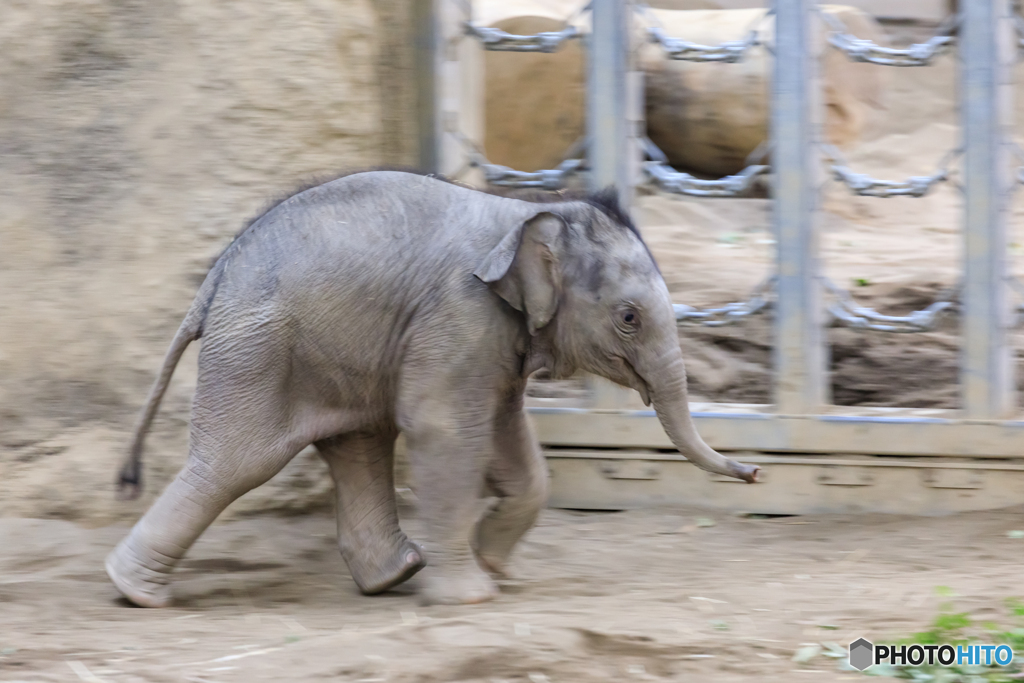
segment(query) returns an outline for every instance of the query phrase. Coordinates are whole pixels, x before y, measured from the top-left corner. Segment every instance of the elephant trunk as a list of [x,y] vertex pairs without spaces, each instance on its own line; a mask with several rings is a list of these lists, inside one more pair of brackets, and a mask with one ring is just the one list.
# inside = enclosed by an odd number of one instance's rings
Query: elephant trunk
[[669,352],[657,365],[657,369],[650,372],[639,371],[647,384],[656,413],[662,425],[675,447],[689,460],[702,469],[753,483],[757,481],[758,467],[741,463],[725,457],[706,444],[697,432],[689,410],[685,367],[680,353],[677,349]]

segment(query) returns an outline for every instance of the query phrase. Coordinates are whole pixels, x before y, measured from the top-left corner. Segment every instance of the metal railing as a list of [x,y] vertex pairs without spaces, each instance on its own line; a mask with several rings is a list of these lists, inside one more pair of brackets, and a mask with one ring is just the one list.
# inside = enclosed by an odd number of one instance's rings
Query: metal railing
[[[742,61],[759,45],[774,54],[770,159],[752,159],[741,172],[718,179],[703,179],[672,167],[665,154],[643,135],[642,120],[629,118],[633,48],[629,43],[631,15],[626,0],[594,0],[581,11],[591,10],[591,32],[586,36],[568,19],[564,29],[523,37],[465,22],[463,33],[478,39],[485,49],[552,53],[571,39],[586,38],[588,78],[587,139],[556,168],[526,173],[492,163],[462,135],[462,151],[492,185],[560,189],[572,175],[583,175],[591,185],[615,183],[627,200],[639,179],[663,191],[698,197],[738,197],[747,194],[762,177],[771,189],[777,257],[776,274],[767,277],[746,300],[702,309],[677,303],[675,310],[680,324],[728,325],[769,309],[774,310],[775,410],[784,414],[817,415],[827,402],[824,329],[827,322],[870,331],[901,333],[933,331],[943,314],[958,309],[963,341],[961,379],[964,415],[991,420],[1006,415],[1013,403],[1013,382],[1008,363],[1005,249],[1005,175],[1000,166],[1007,142],[1000,104],[1004,99],[1006,60],[998,33],[1011,20],[1024,48],[1024,20],[1008,11],[1008,0],[979,0],[961,4],[961,15],[947,18],[929,40],[903,48],[891,48],[854,36],[839,16],[816,7],[810,0],[776,0],[772,12],[775,25],[773,44],[766,46],[759,20],[736,39],[717,45],[704,45],[669,35],[652,10],[636,5],[636,16],[646,20],[646,40],[659,46],[669,59],[726,64]],[[814,247],[814,218],[822,159],[830,176],[860,197],[925,197],[951,178],[952,166],[962,158],[966,248],[961,285],[941,293],[933,304],[905,316],[888,315],[857,303],[849,292],[821,275]],[[962,91],[972,93],[961,101],[963,144],[945,154],[932,173],[900,180],[879,179],[853,169],[840,150],[817,139],[820,112],[815,110],[816,56],[811,47],[815,15],[825,23],[828,43],[854,61],[890,67],[924,67],[955,47],[960,51]],[[633,148],[620,146],[635,130],[639,130]],[[631,165],[643,175],[631,179],[621,171]],[[731,442],[757,447],[756,438]],[[770,441],[768,433],[750,429]],[[1017,175],[1024,183],[1024,165]]]

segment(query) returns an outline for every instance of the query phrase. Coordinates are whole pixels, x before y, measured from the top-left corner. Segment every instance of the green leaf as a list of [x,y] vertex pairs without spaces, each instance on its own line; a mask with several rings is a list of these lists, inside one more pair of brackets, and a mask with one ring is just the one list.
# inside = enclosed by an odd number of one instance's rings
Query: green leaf
[[956,614],[944,614],[937,617],[935,621],[935,627],[940,630],[945,631],[958,631],[971,625],[971,621],[968,613],[958,613]]

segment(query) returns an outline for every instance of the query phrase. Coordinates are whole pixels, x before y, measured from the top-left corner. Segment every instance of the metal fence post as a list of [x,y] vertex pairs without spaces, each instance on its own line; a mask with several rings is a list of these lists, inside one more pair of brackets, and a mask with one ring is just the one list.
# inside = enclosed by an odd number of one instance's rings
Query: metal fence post
[[817,241],[814,223],[817,199],[817,168],[815,144],[819,123],[816,55],[812,45],[813,0],[776,0],[775,63],[772,109],[772,164],[774,168],[774,226],[777,242],[778,275],[774,358],[776,411],[786,414],[818,412],[827,401],[826,379],[827,351],[824,341],[820,284],[817,278]]
[[465,22],[471,20],[471,3],[461,0],[414,0],[413,7],[416,35],[419,94],[420,164],[423,170],[465,180],[479,185],[482,177],[470,177],[467,151],[456,134],[460,132],[478,144],[483,136],[483,66],[482,49],[478,42],[465,38]]
[[[642,75],[634,70],[631,47],[633,6],[630,0],[591,0],[592,29],[587,39],[587,111],[586,120],[587,142],[586,156],[589,166],[588,189],[593,192],[612,186],[617,188],[620,205],[628,212],[632,204],[634,185],[639,174],[640,146],[637,137],[643,133]],[[639,401],[639,396],[602,378],[587,375],[587,383],[593,407],[608,409],[621,409]]]
[[630,0],[591,0],[592,29],[587,41],[587,155],[590,170],[589,189],[595,191],[611,186],[618,188],[620,202],[627,211],[631,205],[635,163],[638,147],[635,143],[639,79],[633,72],[630,46],[633,9]]
[[962,406],[966,417],[988,419],[1007,417],[1014,407],[1014,382],[1011,352],[1007,342],[1007,330],[1010,319],[1007,294],[1006,231],[1007,194],[1011,182],[1006,145],[1009,135],[1011,105],[1008,61],[1012,55],[1010,8],[1008,0],[972,0],[960,4],[963,22],[960,29],[961,81],[961,112],[964,147],[964,258],[961,367]]

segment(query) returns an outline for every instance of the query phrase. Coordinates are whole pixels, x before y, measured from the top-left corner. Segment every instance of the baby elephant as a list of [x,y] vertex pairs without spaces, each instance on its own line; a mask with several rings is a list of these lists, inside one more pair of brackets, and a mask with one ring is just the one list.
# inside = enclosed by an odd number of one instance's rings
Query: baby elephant
[[[119,484],[127,496],[139,494],[142,443],[177,362],[190,341],[202,338],[187,465],[107,559],[106,570],[120,592],[138,606],[164,606],[170,602],[169,574],[196,539],[234,499],[269,480],[305,446],[315,444],[336,482],[339,548],[361,591],[376,594],[408,579],[430,561],[420,589],[427,603],[474,603],[492,598],[498,590],[488,573],[500,574],[515,544],[533,524],[547,496],[546,468],[522,406],[527,377],[544,367],[557,379],[582,369],[636,390],[654,407],[668,435],[681,452],[703,469],[753,482],[758,469],[720,456],[699,438],[688,411],[686,379],[669,292],[639,233],[608,192],[580,201],[534,203],[495,196],[408,172],[369,172],[350,175],[296,194],[259,217],[229,246],[210,271],[174,339],[139,423]],[[412,476],[427,534],[425,549],[409,539],[399,527],[393,480],[393,448],[399,432],[406,436]],[[475,515],[481,489],[500,500],[481,520]]]

